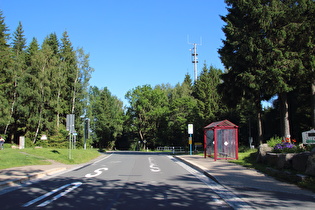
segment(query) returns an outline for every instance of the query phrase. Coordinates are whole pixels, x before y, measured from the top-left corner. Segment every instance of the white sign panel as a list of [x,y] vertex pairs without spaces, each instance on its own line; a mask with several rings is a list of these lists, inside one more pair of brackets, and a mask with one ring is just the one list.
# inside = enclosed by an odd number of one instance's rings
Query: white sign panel
[[19,139],[19,149],[24,149],[25,147],[25,137],[24,136],[20,136]]
[[188,134],[193,134],[193,124],[188,124]]
[[312,130],[303,132],[302,133],[303,144],[315,144],[315,131],[313,128]]

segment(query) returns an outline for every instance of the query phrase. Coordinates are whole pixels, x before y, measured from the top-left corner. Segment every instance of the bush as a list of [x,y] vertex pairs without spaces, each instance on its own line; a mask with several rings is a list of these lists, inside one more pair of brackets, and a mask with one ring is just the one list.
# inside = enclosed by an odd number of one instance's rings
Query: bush
[[274,148],[277,144],[281,144],[282,142],[282,138],[277,136],[276,136],[274,137],[273,137],[269,140],[267,142],[268,146]]
[[35,146],[39,146],[44,148],[48,148],[48,141],[46,140],[38,140],[37,142],[36,140]]

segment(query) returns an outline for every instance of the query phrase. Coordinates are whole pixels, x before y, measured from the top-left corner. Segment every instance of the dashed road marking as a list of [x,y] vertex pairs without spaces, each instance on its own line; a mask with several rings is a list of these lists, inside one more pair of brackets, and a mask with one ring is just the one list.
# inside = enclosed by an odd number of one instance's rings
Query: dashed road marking
[[79,187],[82,183],[83,182],[72,182],[74,183],[64,185],[45,194],[37,198],[30,201],[23,205],[21,206],[23,207],[27,207],[33,204],[50,196],[55,193],[64,189],[72,185],[74,185],[73,186],[65,191],[58,194],[51,199],[44,202],[36,206],[39,207],[43,207],[54,201],[63,196],[67,194],[73,190]]

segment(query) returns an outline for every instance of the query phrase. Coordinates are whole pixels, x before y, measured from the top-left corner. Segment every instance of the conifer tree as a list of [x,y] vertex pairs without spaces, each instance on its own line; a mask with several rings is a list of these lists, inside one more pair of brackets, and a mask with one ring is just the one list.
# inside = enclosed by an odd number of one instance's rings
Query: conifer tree
[[219,120],[218,118],[218,114],[223,107],[220,103],[221,99],[216,87],[220,84],[220,80],[221,70],[215,68],[211,66],[208,70],[205,63],[203,69],[197,81],[194,85],[193,90],[193,95],[195,99],[197,99],[199,114],[201,118],[201,123],[200,127],[204,126],[208,123]]
[[11,52],[8,43],[9,35],[7,32],[9,31],[5,23],[5,19],[3,15],[2,11],[0,11],[0,103],[0,133],[6,134],[6,126],[8,123],[10,119],[10,104],[8,100],[7,93],[9,86],[10,88],[11,75],[9,74],[9,70],[11,67]]
[[68,32],[64,32],[61,41],[62,41],[61,52],[61,58],[64,65],[63,66],[65,73],[65,77],[67,82],[66,86],[68,95],[65,95],[65,100],[68,102],[67,107],[68,112],[74,114],[75,110],[75,105],[77,94],[78,89],[80,88],[79,86],[79,82],[80,70],[78,69],[75,50],[74,52],[72,45],[72,44],[67,33]]
[[101,89],[101,90],[96,87],[91,87],[90,92],[90,100],[92,111],[93,117],[91,121],[91,127],[95,134],[94,139],[95,144],[101,148],[107,148],[112,149],[114,146],[117,139],[121,134],[123,129],[123,113],[122,102],[112,95],[107,88]]
[[23,106],[19,110],[21,115],[25,121],[25,127],[24,131],[26,138],[29,138],[33,140],[35,131],[36,129],[36,125],[38,117],[39,105],[41,102],[40,98],[39,85],[40,81],[38,77],[39,75],[39,70],[37,66],[37,59],[39,52],[39,45],[36,38],[33,38],[26,50],[26,60],[27,68],[25,73],[23,77],[23,80],[20,86],[23,91],[20,92],[20,96],[21,102],[20,102]]
[[23,103],[21,105],[20,94],[23,90],[21,87],[24,74],[25,76],[26,67],[25,56],[26,40],[24,37],[24,33],[21,21],[16,30],[13,35],[12,52],[13,50],[12,57],[12,67],[10,68],[11,80],[12,78],[11,84],[9,88],[8,95],[10,103],[10,119],[6,126],[6,132],[11,124],[11,133],[17,133],[17,131],[22,129],[23,125],[23,120],[24,116],[20,114],[20,110],[19,109],[23,107]]

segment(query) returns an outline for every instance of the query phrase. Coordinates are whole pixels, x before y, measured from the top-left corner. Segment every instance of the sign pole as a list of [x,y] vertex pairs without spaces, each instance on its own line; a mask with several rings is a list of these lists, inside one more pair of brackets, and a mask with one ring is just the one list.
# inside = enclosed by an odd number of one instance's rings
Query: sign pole
[[190,155],[192,155],[192,135],[191,133],[189,139],[190,151]]
[[188,128],[189,140],[190,151],[190,155],[192,155],[192,140],[193,128],[193,124],[188,124]]

